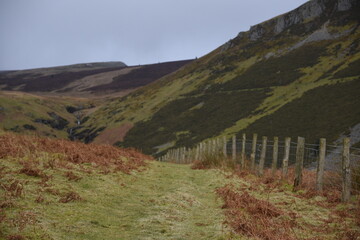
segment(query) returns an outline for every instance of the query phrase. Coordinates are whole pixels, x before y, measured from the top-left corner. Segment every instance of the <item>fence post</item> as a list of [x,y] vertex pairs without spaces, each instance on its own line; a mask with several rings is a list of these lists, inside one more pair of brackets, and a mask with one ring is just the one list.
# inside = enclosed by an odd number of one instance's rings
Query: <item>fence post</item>
[[285,143],[284,156],[282,166],[282,178],[286,178],[288,174],[288,165],[289,161],[290,147],[291,138],[290,137],[286,137],[285,139]]
[[211,153],[212,150],[212,146],[211,148],[212,144],[212,141],[210,140],[209,139],[206,143],[207,150],[207,154],[210,156],[212,152]]
[[298,137],[297,143],[296,156],[295,176],[294,183],[294,188],[295,188],[300,185],[301,185],[302,181],[302,174],[304,157],[305,139],[302,137]]
[[251,170],[254,171],[255,169],[255,161],[256,147],[257,139],[257,135],[255,132],[253,135],[252,147],[251,156],[250,154],[251,162]]
[[245,150],[246,146],[246,135],[247,134],[243,133],[242,138],[242,147],[241,162],[241,166],[244,170],[245,166],[245,158],[246,148]]
[[232,138],[232,159],[235,164],[236,162],[236,136],[235,134]]
[[325,164],[326,146],[326,140],[325,138],[321,138],[320,141],[319,158],[318,157],[317,172],[316,185],[316,189],[318,192],[322,192],[323,190],[323,186],[324,168]]
[[223,138],[223,154],[226,159],[227,156],[227,139],[225,135]]
[[259,170],[258,174],[259,176],[263,176],[264,172],[264,166],[266,154],[267,141],[267,137],[265,136],[263,136],[262,139],[262,146],[259,165]]
[[349,201],[350,197],[351,181],[350,162],[350,139],[348,138],[344,138],[343,143],[342,162],[342,175],[343,179],[342,184],[342,201],[346,202]]
[[217,139],[213,139],[212,142],[212,155],[215,156],[213,155],[217,154],[218,149],[217,148]]
[[274,137],[273,151],[272,168],[272,175],[275,176],[276,169],[277,169],[278,153],[278,137]]
[[199,155],[200,149],[199,151],[200,147],[200,144],[198,144],[195,148],[195,160],[199,160]]

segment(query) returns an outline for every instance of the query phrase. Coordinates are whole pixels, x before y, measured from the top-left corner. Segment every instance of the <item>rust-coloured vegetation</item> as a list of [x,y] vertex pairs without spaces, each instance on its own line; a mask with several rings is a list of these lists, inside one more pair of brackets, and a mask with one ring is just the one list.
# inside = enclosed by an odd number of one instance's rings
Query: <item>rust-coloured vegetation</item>
[[60,198],[59,202],[62,203],[66,203],[76,201],[81,201],[82,199],[78,193],[74,192],[69,192],[65,194],[64,195],[64,196]]
[[0,136],[0,158],[11,157],[21,158],[26,156],[28,159],[20,162],[24,166],[19,172],[27,175],[37,177],[46,177],[37,166],[36,160],[31,160],[43,156],[43,153],[56,155],[56,158],[50,159],[45,166],[49,168],[59,167],[63,168],[70,169],[69,163],[78,164],[89,163],[93,166],[115,171],[120,171],[125,173],[129,173],[133,170],[136,170],[146,165],[145,160],[150,160],[150,157],[140,153],[134,149],[121,149],[109,145],[85,144],[78,142],[73,142],[65,140],[54,139],[29,136],[21,136],[8,133]]
[[225,223],[232,227],[236,233],[251,237],[258,239],[269,239],[289,240],[296,239],[293,233],[292,229],[296,224],[295,220],[296,215],[290,212],[286,212],[276,207],[268,201],[260,200],[252,196],[246,191],[240,193],[233,190],[231,185],[216,189],[217,194],[221,196],[225,202],[222,208],[226,209],[225,214],[227,218]]

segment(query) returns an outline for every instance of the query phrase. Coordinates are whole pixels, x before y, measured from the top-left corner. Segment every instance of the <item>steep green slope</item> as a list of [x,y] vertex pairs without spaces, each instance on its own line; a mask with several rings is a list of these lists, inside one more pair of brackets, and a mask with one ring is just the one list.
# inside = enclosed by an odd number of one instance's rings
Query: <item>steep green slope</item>
[[[314,140],[320,136],[335,140],[340,134],[360,121],[360,117],[356,107],[359,98],[354,90],[358,88],[360,50],[359,8],[358,1],[313,0],[288,13],[252,27],[248,32],[241,32],[237,37],[205,56],[175,72],[125,97],[110,102],[93,114],[78,132],[82,136],[92,136],[86,140],[102,135],[102,130],[120,128],[127,124],[133,126],[119,144],[123,146],[133,146],[152,154],[160,154],[171,147],[190,146],[205,139],[221,135],[231,135],[246,131],[270,135],[301,135],[312,136],[310,140]],[[329,112],[341,110],[348,114],[325,114],[327,106]],[[330,95],[337,100],[327,101],[325,97]],[[306,107],[313,104],[321,108],[321,112],[315,107]],[[296,121],[300,115],[307,121]],[[350,93],[342,97],[342,89]],[[319,121],[315,124],[311,124],[311,119]],[[292,120],[287,121],[284,115]],[[289,131],[283,130],[284,125]],[[321,113],[323,117],[316,118]]]

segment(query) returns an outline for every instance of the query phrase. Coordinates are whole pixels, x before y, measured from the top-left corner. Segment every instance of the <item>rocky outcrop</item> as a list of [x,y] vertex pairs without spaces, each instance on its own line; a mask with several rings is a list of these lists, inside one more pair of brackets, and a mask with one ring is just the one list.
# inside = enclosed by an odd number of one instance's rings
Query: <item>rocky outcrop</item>
[[39,118],[34,120],[34,122],[38,123],[42,123],[43,124],[48,125],[53,128],[59,130],[61,130],[65,128],[69,123],[68,121],[60,116],[53,112],[48,112],[48,114],[52,119],[43,119]]
[[260,24],[258,25],[252,26],[250,29],[249,35],[249,39],[252,41],[255,41],[261,38],[265,32],[265,28]]
[[[251,27],[249,31],[249,41],[256,41],[262,38],[267,33],[274,35],[279,34],[285,30],[297,24],[303,23],[322,16],[324,14],[329,14],[340,11],[345,11],[349,10],[360,3],[358,0],[311,0],[294,10],[285,14],[279,16],[270,20]],[[245,35],[242,33],[241,37]],[[240,36],[237,37],[240,38]]]
[[337,10],[340,11],[346,11],[350,9],[355,5],[356,1],[357,0],[338,0],[337,6]]
[[274,33],[277,34],[294,25],[302,22],[306,20],[320,16],[324,11],[325,7],[324,1],[322,0],[317,0],[315,1],[311,1],[288,13],[280,16],[276,18],[276,24],[274,29]]

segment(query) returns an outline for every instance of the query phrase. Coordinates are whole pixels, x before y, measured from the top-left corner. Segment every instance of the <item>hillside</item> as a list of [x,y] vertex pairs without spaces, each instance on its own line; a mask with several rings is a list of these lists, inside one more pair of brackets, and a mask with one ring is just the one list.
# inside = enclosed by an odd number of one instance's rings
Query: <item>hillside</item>
[[292,11],[251,27],[249,31],[239,33],[236,37],[212,52],[177,71],[124,97],[112,100],[89,116],[89,120],[76,130],[78,137],[87,141],[104,141],[110,133],[119,133],[109,142],[124,146],[132,146],[140,149],[149,154],[162,154],[171,147],[191,146],[203,140],[217,136],[256,132],[261,135],[285,137],[304,136],[309,143],[315,142],[321,137],[327,138],[329,142],[333,142],[342,134],[348,134],[349,129],[360,122],[360,99],[358,95],[360,88],[360,55],[359,2],[354,0],[312,0]]
[[42,138],[0,133],[0,239],[88,239],[225,239],[356,239],[359,235],[359,208],[354,200],[346,204],[340,203],[338,197],[329,192],[325,196],[315,196],[304,190],[293,192],[288,182],[278,182],[270,179],[262,180],[242,172],[234,174],[226,169],[192,170],[189,165],[181,165],[151,161],[151,158],[130,149],[121,149],[106,145],[86,144]]
[[0,73],[0,99],[0,129],[26,134],[48,136],[75,139],[73,135],[73,131],[80,123],[84,123],[87,119],[87,115],[103,104],[108,99],[118,96],[124,96],[138,88],[148,84],[180,68],[191,60],[179,61],[129,67],[120,62],[98,63],[78,64],[74,65],[50,68],[15,71]]
[[163,63],[134,66],[127,66],[121,62],[90,63],[56,67],[25,70],[0,72],[0,90],[13,91],[19,91],[31,93],[39,95],[58,96],[85,97],[85,98],[111,96],[123,96],[137,88],[148,84],[180,68],[187,63],[191,62],[191,60],[186,60],[182,61],[168,62]]
[[[0,91],[0,129],[24,134],[48,136],[59,138],[67,138],[69,134],[70,129],[77,126],[78,117],[82,116],[86,112],[88,108],[92,108],[96,102],[83,99],[78,99],[62,97],[45,97],[21,92],[7,91]],[[74,109],[79,111],[74,112],[72,110]]]

